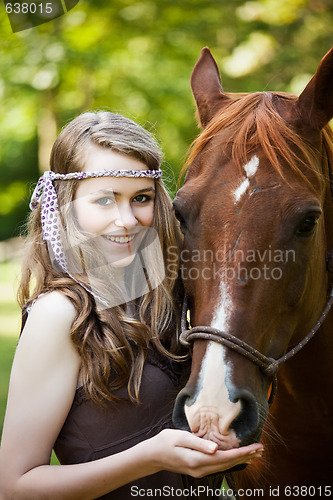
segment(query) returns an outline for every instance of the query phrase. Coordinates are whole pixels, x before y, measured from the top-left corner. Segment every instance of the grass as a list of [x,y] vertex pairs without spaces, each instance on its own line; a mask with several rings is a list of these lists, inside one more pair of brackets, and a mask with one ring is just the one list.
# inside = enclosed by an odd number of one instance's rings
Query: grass
[[[21,314],[20,309],[16,301],[15,295],[18,282],[18,278],[20,270],[20,263],[9,261],[0,263],[0,434],[2,434],[3,423],[5,414],[6,405],[10,375],[11,367],[19,335],[21,319]],[[51,460],[51,464],[59,464],[53,452]]]

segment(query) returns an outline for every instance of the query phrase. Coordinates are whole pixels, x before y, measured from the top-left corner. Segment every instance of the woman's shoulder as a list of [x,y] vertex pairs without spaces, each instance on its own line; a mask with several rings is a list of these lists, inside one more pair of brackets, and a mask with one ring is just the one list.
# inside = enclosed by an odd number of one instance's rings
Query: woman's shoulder
[[37,298],[32,306],[25,323],[20,336],[15,356],[15,366],[20,366],[19,371],[22,373],[26,372],[32,374],[31,383],[35,383],[36,380],[35,373],[41,374],[56,373],[63,366],[65,370],[73,370],[74,376],[77,380],[80,362],[80,357],[72,340],[71,334],[73,321],[75,317],[75,309],[68,298],[61,293],[52,291],[42,295]]
[[30,307],[30,313],[34,312],[38,312],[40,314],[51,315],[52,318],[59,317],[60,313],[62,318],[74,320],[75,314],[75,308],[73,304],[67,296],[57,290],[53,290],[48,292],[42,293],[35,299],[33,303]]
[[25,328],[41,330],[41,328],[46,329],[51,334],[55,331],[59,331],[66,332],[70,331],[71,327],[76,315],[76,310],[69,298],[59,291],[51,291],[42,294],[33,301],[29,308],[28,316],[25,324]]

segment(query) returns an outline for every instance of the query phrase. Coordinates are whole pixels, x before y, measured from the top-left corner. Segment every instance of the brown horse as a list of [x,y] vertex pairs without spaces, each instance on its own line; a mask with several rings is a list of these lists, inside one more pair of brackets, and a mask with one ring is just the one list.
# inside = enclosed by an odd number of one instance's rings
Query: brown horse
[[[184,235],[182,275],[189,302],[191,330],[183,331],[182,342],[193,344],[193,358],[190,379],[178,396],[174,412],[175,425],[217,442],[221,450],[237,447],[261,440],[265,445],[265,456],[235,475],[237,486],[250,488],[248,496],[253,496],[254,488],[261,488],[258,495],[264,498],[316,497],[330,496],[333,474],[333,314],[328,312],[333,299],[329,297],[333,266],[331,251],[333,247],[333,208],[332,197],[333,135],[328,123],[333,116],[333,48],[323,59],[316,73],[299,97],[284,93],[264,92],[249,94],[231,94],[223,91],[217,66],[209,50],[205,47],[193,71],[191,83],[203,132],[193,144],[186,170],[185,182],[174,200],[174,209]],[[278,368],[278,387],[275,399],[269,411],[268,397]]]

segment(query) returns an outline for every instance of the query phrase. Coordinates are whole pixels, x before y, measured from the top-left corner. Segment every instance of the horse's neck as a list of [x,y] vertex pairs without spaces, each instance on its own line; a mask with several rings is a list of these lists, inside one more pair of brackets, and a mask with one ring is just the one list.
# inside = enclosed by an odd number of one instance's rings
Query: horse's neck
[[329,411],[333,416],[333,402],[332,391],[327,389],[333,386],[333,372],[332,368],[333,352],[333,311],[331,311],[325,320],[322,326],[315,335],[304,348],[281,367],[279,375],[279,386],[278,390],[283,391],[290,396],[291,399],[297,399],[299,405],[303,401],[305,405],[309,405],[309,398],[318,398],[322,395],[326,399]]

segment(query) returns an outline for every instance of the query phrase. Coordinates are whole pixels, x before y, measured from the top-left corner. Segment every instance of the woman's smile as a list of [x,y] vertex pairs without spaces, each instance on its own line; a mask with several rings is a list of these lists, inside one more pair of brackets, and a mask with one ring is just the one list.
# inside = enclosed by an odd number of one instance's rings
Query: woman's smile
[[113,242],[117,244],[121,244],[122,245],[131,243],[135,237],[135,234],[131,235],[123,235],[119,236],[107,235],[103,235],[103,238],[105,238],[109,241]]

